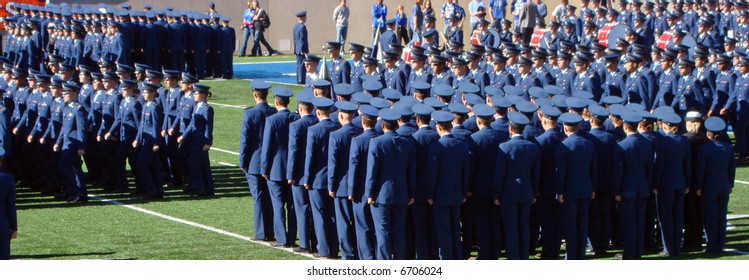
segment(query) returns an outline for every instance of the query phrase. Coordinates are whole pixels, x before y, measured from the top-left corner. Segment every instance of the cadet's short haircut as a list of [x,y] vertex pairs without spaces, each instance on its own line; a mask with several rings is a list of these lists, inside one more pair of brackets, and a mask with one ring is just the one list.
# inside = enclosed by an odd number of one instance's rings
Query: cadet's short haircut
[[480,121],[484,122],[485,126],[489,126],[493,121],[493,117],[478,117],[477,115],[477,120],[482,120]]
[[300,103],[302,102],[298,103],[298,106],[303,108],[308,112],[312,112],[313,108],[313,106],[312,104],[304,103]]
[[423,116],[417,115],[416,117],[417,123],[429,124],[431,120],[431,117],[429,116]]
[[395,131],[398,127],[398,123],[395,121],[387,121],[383,120],[382,123],[386,129],[393,131]]
[[625,122],[624,121],[623,126],[629,130],[633,131],[637,131],[637,126],[638,128],[639,123],[635,124],[636,123],[631,123]]
[[510,123],[509,126],[513,131],[521,133],[523,132],[525,125],[520,125],[512,123]]
[[253,94],[257,93],[258,97],[262,99],[266,99],[268,94],[268,90],[266,89],[253,89]]
[[412,117],[411,115],[406,115],[408,116],[402,116],[400,119],[401,121],[406,122],[410,122],[410,121]]
[[362,115],[362,118],[361,118],[363,125],[365,122],[368,127],[373,127],[376,125],[377,119],[376,117],[370,117],[366,115]]
[[274,96],[274,99],[282,105],[284,106],[288,106],[290,101],[288,97],[284,97]]
[[435,125],[438,127],[440,127],[444,130],[449,131],[451,130],[453,126],[451,122],[439,122]]

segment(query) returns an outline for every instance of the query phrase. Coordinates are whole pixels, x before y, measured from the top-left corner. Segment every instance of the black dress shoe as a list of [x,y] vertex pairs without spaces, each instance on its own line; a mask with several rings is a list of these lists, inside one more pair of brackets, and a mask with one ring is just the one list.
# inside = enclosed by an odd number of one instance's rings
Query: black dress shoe
[[295,247],[297,248],[292,249],[293,252],[298,253],[311,253],[309,249],[300,247]]

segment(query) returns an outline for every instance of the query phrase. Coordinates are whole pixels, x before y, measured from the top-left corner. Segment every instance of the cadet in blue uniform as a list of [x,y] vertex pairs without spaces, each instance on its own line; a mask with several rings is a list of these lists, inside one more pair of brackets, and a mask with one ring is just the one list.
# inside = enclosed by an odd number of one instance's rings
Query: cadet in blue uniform
[[591,126],[588,139],[594,143],[596,150],[596,168],[598,172],[596,176],[597,180],[593,182],[594,186],[595,198],[591,201],[590,210],[589,232],[588,236],[593,251],[596,256],[605,253],[608,247],[611,236],[611,213],[613,198],[611,194],[612,185],[613,159],[612,155],[616,146],[616,140],[614,136],[603,128],[603,124],[611,112],[599,106],[590,106],[588,109],[590,113],[591,117],[589,121]]
[[719,253],[723,251],[726,242],[727,212],[729,197],[734,185],[735,173],[735,162],[731,145],[721,136],[726,127],[725,122],[717,117],[711,117],[704,121],[707,132],[707,136],[710,141],[700,147],[697,155],[696,184],[696,191],[700,199],[703,221],[707,242],[706,253]]
[[474,144],[472,176],[472,219],[475,226],[475,233],[478,250],[477,260],[495,260],[499,258],[502,246],[501,219],[500,208],[494,204],[493,196],[496,192],[493,182],[495,173],[495,165],[497,158],[499,144],[507,140],[508,136],[489,127],[494,120],[495,109],[485,104],[477,104],[473,108],[479,130],[471,135]]
[[297,95],[300,119],[291,123],[289,129],[287,172],[286,176],[291,187],[297,224],[299,243],[299,247],[294,249],[295,252],[302,252],[313,253],[315,250],[315,243],[314,230],[311,218],[311,212],[309,195],[303,184],[304,180],[304,164],[306,157],[307,132],[308,128],[318,122],[317,117],[312,114],[313,110],[312,104],[313,94],[311,89],[302,89]]
[[510,122],[509,129],[512,138],[507,142],[500,144],[496,167],[494,183],[497,191],[494,195],[494,203],[501,208],[505,239],[506,255],[508,259],[515,260],[528,259],[530,249],[529,232],[530,206],[534,203],[539,184],[540,170],[540,152],[537,145],[527,140],[522,135],[525,126],[530,123],[527,117],[517,112],[509,112],[508,117]]
[[115,173],[116,167],[113,155],[117,152],[117,144],[115,141],[118,137],[106,139],[105,135],[111,130],[115,122],[116,117],[122,97],[116,88],[118,79],[114,72],[106,71],[102,78],[104,86],[103,90],[104,97],[102,101],[101,114],[101,120],[99,124],[99,129],[96,134],[96,141],[101,143],[100,146],[98,157],[102,164],[101,184],[106,188],[113,189],[115,182]]
[[[115,170],[113,170],[114,189],[118,192],[122,192],[127,191],[128,187],[127,175],[124,161],[128,161],[132,170],[137,174],[138,167],[135,163],[136,155],[132,143],[136,138],[140,124],[140,119],[142,111],[142,106],[137,100],[138,89],[136,81],[122,79],[120,86],[122,93],[122,99],[116,112],[114,122],[108,132],[104,135],[104,139],[108,141],[115,141],[117,146],[114,156],[114,164]],[[135,193],[140,193],[144,191],[138,186]]]
[[662,235],[664,254],[671,256],[679,255],[681,250],[684,212],[684,195],[688,190],[691,177],[691,168],[690,163],[691,159],[689,142],[686,137],[678,133],[682,118],[674,113],[664,113],[658,116],[663,124],[662,128],[665,132],[665,136],[661,138],[658,145],[654,145],[656,155],[653,174],[653,184],[657,201],[658,219]]
[[556,160],[558,186],[556,190],[558,200],[561,204],[563,230],[566,242],[566,260],[579,260],[584,259],[588,233],[588,218],[590,202],[595,196],[594,183],[597,179],[596,149],[594,144],[581,135],[580,126],[584,119],[575,113],[566,113],[559,116],[559,121],[563,124],[565,133],[567,137],[558,147],[558,152]]
[[188,35],[187,25],[182,23],[180,17],[174,17],[174,21],[170,23],[166,26],[166,44],[165,48],[168,56],[168,64],[165,65],[170,69],[173,69],[181,72],[185,70],[185,55],[188,43],[187,39]]
[[267,182],[272,207],[273,229],[276,240],[275,246],[291,247],[295,244],[297,228],[297,224],[291,189],[288,183],[287,172],[289,124],[299,119],[299,115],[288,110],[289,98],[294,94],[285,87],[273,87],[275,109],[279,112],[266,118],[262,138],[260,152],[260,173]]
[[396,53],[386,52],[383,58],[384,62],[385,70],[382,74],[382,78],[385,82],[385,87],[388,88],[397,90],[401,95],[406,95],[406,87],[407,75],[397,67],[395,64],[399,57]]
[[[427,203],[432,206],[433,220],[440,221],[435,223],[435,230],[437,242],[438,258],[444,260],[451,260],[462,259],[462,252],[460,214],[461,206],[471,194],[469,186],[471,154],[469,144],[455,137],[450,132],[454,118],[452,114],[444,111],[432,112],[432,119],[436,121],[437,132],[441,135],[440,140],[430,143],[427,161]],[[472,242],[468,240],[464,242]]]
[[16,207],[16,197],[15,180],[12,175],[8,174],[1,170],[5,170],[4,163],[6,154],[4,149],[0,146],[0,260],[9,260],[10,258],[11,240],[17,238],[18,230]]
[[388,28],[382,32],[379,39],[382,50],[375,50],[375,52],[380,51],[384,53],[391,52],[390,45],[393,44],[398,44],[395,32],[394,31],[396,23],[395,17],[386,21],[385,24]]
[[365,190],[366,171],[369,145],[372,139],[380,135],[374,128],[378,114],[378,109],[366,104],[360,106],[361,117],[362,133],[352,139],[349,154],[349,164],[346,175],[348,199],[352,201],[353,217],[353,224],[356,234],[356,242],[357,254],[360,260],[373,260],[377,257],[374,250],[375,242],[375,232],[374,223],[371,214],[371,209],[367,201]]
[[309,51],[308,37],[307,33],[307,29],[305,25],[306,19],[306,11],[297,12],[296,16],[299,22],[294,26],[293,30],[294,52],[296,56],[297,60],[296,75],[298,84],[305,84],[306,72],[304,62],[305,56]]
[[694,62],[687,59],[681,59],[679,62],[679,71],[681,75],[677,84],[677,90],[671,105],[675,112],[681,116],[685,116],[686,112],[690,110],[695,110],[704,114],[707,113],[708,105],[704,98],[703,92],[705,89],[701,82],[697,81],[692,74],[694,67]]
[[204,196],[211,196],[215,194],[215,190],[212,172],[210,167],[209,150],[213,142],[213,117],[214,115],[212,107],[207,103],[207,99],[210,94],[208,86],[198,84],[194,85],[195,91],[194,95],[195,109],[190,123],[188,127],[176,141],[182,145],[189,145],[190,152],[188,159],[188,167],[190,183],[190,190],[193,195]]
[[[431,229],[433,225],[427,201],[427,182],[419,179],[416,183],[414,194],[414,203],[409,206],[409,215],[411,219],[413,232],[414,237],[407,240],[413,240],[413,244],[415,253],[415,258],[419,260],[432,259],[437,258],[436,253],[434,235]],[[414,139],[416,159],[417,162],[427,162],[430,144],[439,139],[439,134],[430,125],[433,108],[424,104],[416,104],[411,108],[415,115],[416,123],[419,129],[410,136]],[[425,178],[427,175],[427,165],[423,164],[417,164],[415,174],[416,178]]]
[[649,93],[648,89],[648,84],[646,79],[641,72],[637,70],[637,64],[641,62],[641,58],[639,56],[629,55],[622,59],[622,61],[627,72],[625,77],[626,81],[622,97],[627,104],[634,103],[642,104],[644,107],[647,103]]
[[78,102],[78,92],[81,88],[73,83],[65,83],[63,86],[63,97],[66,105],[63,115],[63,122],[59,136],[53,148],[54,151],[62,151],[59,164],[59,169],[62,176],[62,184],[66,194],[68,203],[85,202],[89,201],[83,173],[81,156],[84,154],[85,148],[86,135],[85,131],[87,126],[86,121],[87,119],[85,109]]
[[356,233],[354,225],[354,216],[352,203],[349,199],[350,194],[349,192],[347,167],[349,169],[350,151],[352,144],[352,139],[356,136],[362,133],[362,130],[353,124],[352,121],[357,110],[357,106],[349,101],[344,101],[340,100],[335,103],[338,113],[337,115],[341,128],[330,133],[329,139],[328,158],[328,191],[330,196],[333,197],[335,208],[335,221],[342,259],[358,259],[358,251],[356,248]]
[[733,94],[729,95],[728,100],[721,111],[721,115],[732,113],[736,119],[734,128],[736,143],[735,149],[739,154],[742,161],[747,157],[749,141],[748,133],[749,125],[749,58],[741,58],[737,64],[740,76],[736,78]]
[[641,113],[629,111],[622,114],[624,132],[628,135],[619,143],[614,155],[615,159],[615,166],[613,194],[617,203],[622,233],[624,248],[622,259],[639,259],[642,255],[644,243],[646,207],[651,185],[653,158],[652,146],[649,142],[637,133],[637,126],[642,119]]
[[303,185],[309,192],[315,234],[317,238],[319,257],[326,258],[334,258],[338,256],[338,240],[335,227],[335,212],[333,200],[328,191],[329,181],[328,175],[329,165],[328,158],[330,133],[341,127],[330,119],[330,114],[334,102],[328,98],[322,97],[316,97],[313,101],[319,122],[308,128],[304,169]]
[[541,115],[540,119],[544,133],[535,138],[539,144],[541,159],[541,175],[539,185],[539,192],[538,201],[532,207],[533,215],[536,215],[541,229],[542,248],[541,259],[558,259],[559,255],[561,239],[560,210],[560,206],[556,196],[557,175],[556,170],[558,147],[563,139],[564,135],[558,131],[557,119],[562,114],[559,109],[548,105],[545,105],[540,107]]
[[590,65],[592,58],[586,55],[577,55],[573,61],[574,66],[575,64],[576,75],[573,81],[573,92],[578,91],[587,91],[593,94],[593,100],[600,100],[602,94],[601,89],[601,80],[597,73],[590,68]]
[[253,96],[256,106],[245,109],[242,122],[242,128],[240,134],[240,147],[239,166],[245,172],[251,194],[254,202],[253,221],[255,239],[268,241],[273,240],[271,203],[266,180],[261,175],[260,169],[261,157],[261,144],[263,137],[264,128],[267,117],[276,113],[276,109],[269,106],[266,101],[270,85],[261,81],[254,81],[249,84],[253,89]]
[[143,95],[146,102],[143,106],[143,108],[136,138],[132,143],[133,148],[137,150],[136,164],[137,168],[139,182],[135,182],[142,187],[146,199],[163,198],[163,187],[161,177],[162,171],[162,166],[158,154],[161,147],[163,147],[163,139],[161,134],[161,130],[164,114],[161,108],[155,100],[159,95],[157,91],[161,85],[153,84],[144,84]]
[[571,96],[572,93],[573,83],[576,73],[571,69],[570,65],[572,54],[560,51],[558,54],[558,58],[557,65],[559,69],[555,76],[555,85],[563,89],[563,95],[567,96]]
[[370,205],[375,226],[377,259],[405,259],[405,228],[407,217],[407,206],[413,203],[416,183],[416,157],[414,145],[412,141],[395,133],[397,126],[397,120],[401,118],[401,114],[393,109],[382,109],[379,114],[384,134],[371,140],[368,152],[365,194]]
[[220,34],[220,66],[221,78],[225,79],[229,79],[233,78],[233,68],[232,64],[234,51],[235,51],[236,39],[235,31],[233,27],[229,26],[230,17],[224,16],[221,19],[222,26]]
[[344,83],[348,84],[351,83],[351,66],[349,62],[344,59],[340,56],[341,52],[340,51],[342,44],[334,41],[330,41],[326,43],[326,49],[331,59],[327,65],[328,67],[328,71],[332,84],[337,84]]

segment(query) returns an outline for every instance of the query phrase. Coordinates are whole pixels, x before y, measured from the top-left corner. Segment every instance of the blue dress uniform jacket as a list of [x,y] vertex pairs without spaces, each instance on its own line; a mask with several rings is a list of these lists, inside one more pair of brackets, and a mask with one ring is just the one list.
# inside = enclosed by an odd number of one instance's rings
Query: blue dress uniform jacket
[[602,86],[603,93],[601,98],[608,96],[616,96],[621,97],[624,90],[625,84],[626,76],[621,73],[617,72],[612,72],[606,71],[603,85]]
[[85,183],[81,166],[82,163],[77,151],[85,149],[86,133],[87,123],[86,125],[87,113],[83,107],[77,101],[67,104],[63,112],[63,121],[60,133],[60,137],[57,138],[56,144],[62,151],[61,158],[59,164],[59,169],[62,176],[62,184],[69,197],[79,197],[80,200],[84,200],[87,195]]
[[514,78],[515,82],[515,85],[523,90],[524,94],[523,98],[527,100],[529,99],[528,90],[532,87],[542,87],[541,81],[532,73],[527,74],[524,78],[519,72]]
[[597,181],[596,149],[595,144],[576,133],[568,136],[558,147],[556,162],[558,183],[556,193],[564,195],[564,201],[562,205],[562,222],[567,243],[566,259],[583,259],[585,254],[585,248],[587,244],[588,228],[588,216],[590,201],[595,188],[593,183]]
[[439,257],[444,260],[461,259],[462,255],[460,215],[461,206],[470,193],[470,165],[471,157],[469,144],[449,134],[441,135],[439,140],[431,143],[429,147],[429,155],[427,161],[427,197],[433,201],[433,216],[436,222],[435,227]]
[[626,80],[624,90],[622,96],[626,104],[635,103],[641,104],[647,108],[648,96],[648,83],[645,77],[639,72],[634,72],[626,76]]
[[190,146],[190,151],[188,159],[188,166],[190,187],[194,193],[201,195],[214,195],[214,185],[212,173],[210,167],[210,161],[208,155],[208,151],[204,151],[204,145],[213,145],[214,112],[212,107],[205,102],[201,102],[196,105],[189,127],[182,133],[183,143],[187,142]]
[[427,72],[427,71],[423,69],[420,71],[411,71],[407,81],[406,95],[413,96],[414,94],[414,88],[412,88],[413,83],[418,81],[428,83],[426,84],[431,84],[433,78],[432,74]]
[[356,233],[356,244],[358,256],[360,260],[372,260],[376,258],[373,249],[375,242],[374,225],[371,215],[371,211],[365,192],[365,182],[367,170],[367,160],[369,144],[372,139],[380,135],[373,129],[366,129],[358,136],[354,137],[351,141],[349,156],[349,164],[346,177],[349,196],[353,198],[353,205],[354,225]]
[[361,77],[365,75],[365,73],[362,61],[361,60],[358,62],[352,61],[348,63],[351,65],[349,75],[349,80],[351,85],[354,86],[354,92],[362,92],[363,90],[362,82]]
[[724,107],[733,91],[736,84],[736,75],[729,71],[723,71],[717,74],[715,85],[715,90],[712,97],[712,103],[709,110],[710,111],[718,112]]
[[385,70],[382,74],[382,78],[385,82],[385,87],[391,89],[395,89],[403,95],[407,94],[406,93],[406,74],[396,67]]
[[471,173],[471,185],[472,194],[471,199],[474,207],[471,212],[473,215],[472,220],[474,220],[476,241],[479,247],[477,259],[498,259],[501,251],[501,215],[499,211],[499,207],[494,204],[494,194],[497,193],[496,184],[494,184],[495,172],[499,144],[510,139],[506,133],[496,131],[488,127],[483,127],[471,135],[474,144],[473,151],[474,155]]
[[416,160],[415,147],[412,141],[405,137],[397,135],[394,131],[388,131],[370,141],[367,163],[367,172],[365,184],[365,195],[374,201],[371,208],[374,222],[377,242],[376,249],[377,259],[405,259],[405,229],[408,200],[414,197],[416,182]]
[[697,156],[696,180],[695,185],[696,190],[702,193],[701,199],[702,219],[707,239],[707,245],[706,252],[713,253],[721,252],[724,248],[726,240],[726,219],[729,195],[733,189],[735,177],[735,170],[736,166],[731,145],[728,143],[717,141],[710,141],[700,147]]
[[330,76],[331,82],[333,85],[342,83],[351,84],[351,66],[349,62],[340,57],[337,60],[333,59],[327,65]]
[[306,181],[303,177],[306,152],[306,143],[308,127],[312,126],[318,122],[318,118],[309,114],[301,116],[299,120],[292,122],[289,127],[288,156],[286,174],[287,179],[296,181],[292,189],[292,194],[299,238],[299,247],[304,248],[311,249],[313,236],[312,232],[311,215],[311,211],[308,192],[303,186],[303,182]]
[[588,69],[587,71],[581,74],[576,75],[573,82],[573,86],[574,90],[580,90],[587,91],[593,94],[595,100],[600,100],[602,94],[601,87],[601,79],[595,71]]
[[380,42],[383,54],[385,52],[390,52],[390,45],[393,44],[397,44],[398,42],[395,33],[389,28],[380,34]]
[[265,239],[271,236],[270,224],[272,224],[271,207],[271,201],[268,193],[267,182],[261,176],[261,144],[266,123],[266,119],[277,112],[275,108],[270,107],[266,102],[262,102],[253,107],[244,110],[244,112],[240,134],[240,144],[239,167],[246,171],[246,176],[248,183],[254,202],[254,210],[253,214],[255,233],[255,237],[259,239]]
[[596,150],[596,156],[597,180],[593,182],[594,186],[593,190],[596,194],[594,200],[591,201],[591,205],[589,231],[589,238],[594,252],[603,252],[607,247],[609,243],[611,232],[611,215],[610,211],[612,208],[611,203],[613,199],[611,196],[611,188],[613,183],[611,177],[614,171],[614,159],[613,154],[617,145],[617,140],[614,135],[608,132],[602,127],[592,127],[589,133],[587,139],[594,143]]
[[142,109],[142,105],[136,99],[132,97],[122,99],[113,124],[108,132],[112,135],[118,135],[120,141],[131,144],[137,135]]
[[702,92],[703,94],[703,99],[705,103],[706,111],[712,103],[712,99],[715,93],[716,84],[716,80],[717,76],[715,72],[706,65],[701,68],[698,68],[694,70],[692,75],[694,76],[695,80],[701,84],[703,88]]
[[556,86],[561,87],[563,91],[563,95],[568,96],[572,96],[573,85],[576,74],[574,70],[567,68],[569,69],[564,69],[558,72],[555,77]]
[[614,154],[615,158],[614,188],[613,195],[622,197],[617,206],[623,235],[624,248],[623,259],[636,259],[642,256],[645,234],[646,207],[652,180],[653,158],[652,145],[641,135],[633,133],[626,136],[624,140],[620,141]]
[[489,75],[490,77],[490,86],[502,89],[507,85],[515,85],[515,80],[513,76],[509,74],[506,70],[503,70],[499,72],[492,71]]
[[268,116],[265,121],[264,130],[262,137],[260,153],[260,174],[268,175],[270,181],[287,181],[288,152],[289,130],[289,125],[300,118],[297,114],[291,112],[287,109],[282,109],[275,114]]
[[147,196],[163,196],[163,186],[161,182],[161,176],[162,166],[158,156],[158,152],[153,152],[153,146],[163,146],[163,139],[161,135],[161,131],[164,115],[159,105],[154,101],[144,104],[137,135],[135,140],[140,146],[136,160],[137,172],[140,174],[136,177],[139,185],[141,185]]
[[347,198],[352,194],[348,193],[348,177],[349,158],[352,139],[357,135],[361,134],[362,130],[350,123],[344,125],[339,129],[330,133],[329,139],[328,160],[328,191],[335,193],[335,221],[339,243],[341,250],[341,255],[343,259],[357,259],[356,240],[354,221],[353,205]]
[[0,234],[0,256],[0,260],[10,260],[10,236],[12,231],[16,231],[18,230],[16,206],[16,199],[15,180],[13,176],[4,172],[0,172]]
[[663,106],[670,106],[677,91],[678,81],[679,77],[677,73],[670,69],[668,71],[664,71],[660,76],[658,82],[658,91],[656,95],[654,104],[652,108],[657,108]]
[[671,106],[677,113],[684,114],[690,110],[696,110],[704,114],[708,112],[706,110],[710,104],[705,102],[704,97],[704,86],[692,76],[681,77],[678,81],[677,91],[672,102]]
[[688,141],[686,137],[681,135],[668,133],[659,140],[657,145],[654,145],[655,151],[655,160],[653,176],[653,183],[654,187],[657,191],[656,198],[657,202],[658,218],[662,234],[662,240],[665,251],[671,255],[678,255],[681,250],[683,225],[684,193],[686,189],[690,184],[691,172],[691,149]]
[[540,150],[536,144],[519,135],[514,135],[510,140],[499,145],[494,183],[497,191],[493,196],[501,202],[502,218],[505,230],[505,242],[508,259],[527,259],[529,252],[529,229],[530,207],[538,190],[540,178]]
[[306,26],[300,22],[294,26],[293,31],[294,53],[297,59],[296,71],[298,84],[304,84],[306,75],[306,70],[304,64],[304,58],[305,54],[309,53],[308,35]]

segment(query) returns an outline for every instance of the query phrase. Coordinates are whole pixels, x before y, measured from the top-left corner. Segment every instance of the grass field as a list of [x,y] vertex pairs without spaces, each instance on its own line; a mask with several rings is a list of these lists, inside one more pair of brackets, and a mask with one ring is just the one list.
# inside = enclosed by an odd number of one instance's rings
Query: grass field
[[[264,243],[249,242],[246,238],[253,235],[251,224],[252,202],[244,176],[240,169],[232,166],[238,164],[238,156],[232,152],[238,152],[240,124],[244,107],[253,105],[247,80],[228,80],[224,81],[206,81],[212,88],[213,96],[210,101],[215,111],[214,147],[225,151],[213,150],[210,154],[217,190],[217,196],[209,199],[200,199],[186,196],[179,190],[169,189],[165,201],[145,202],[129,195],[105,193],[98,189],[91,190],[91,195],[97,196],[87,204],[70,205],[25,189],[18,189],[19,238],[12,243],[12,258],[17,259],[257,259],[285,260],[307,259],[311,257],[269,247]],[[709,255],[699,252],[685,252],[680,259],[749,259],[749,246],[749,183],[737,183],[731,198],[729,209],[731,215],[748,215],[742,218],[729,220],[733,227],[729,232],[727,247],[741,252],[726,252],[716,255]],[[293,56],[275,56],[258,58],[237,58],[234,62],[293,60]],[[740,167],[737,173],[737,180],[749,182],[749,167]],[[652,252],[646,258],[659,259],[657,252]],[[603,259],[611,259],[617,251],[613,251]],[[293,85],[292,90],[296,93],[300,88]]]

